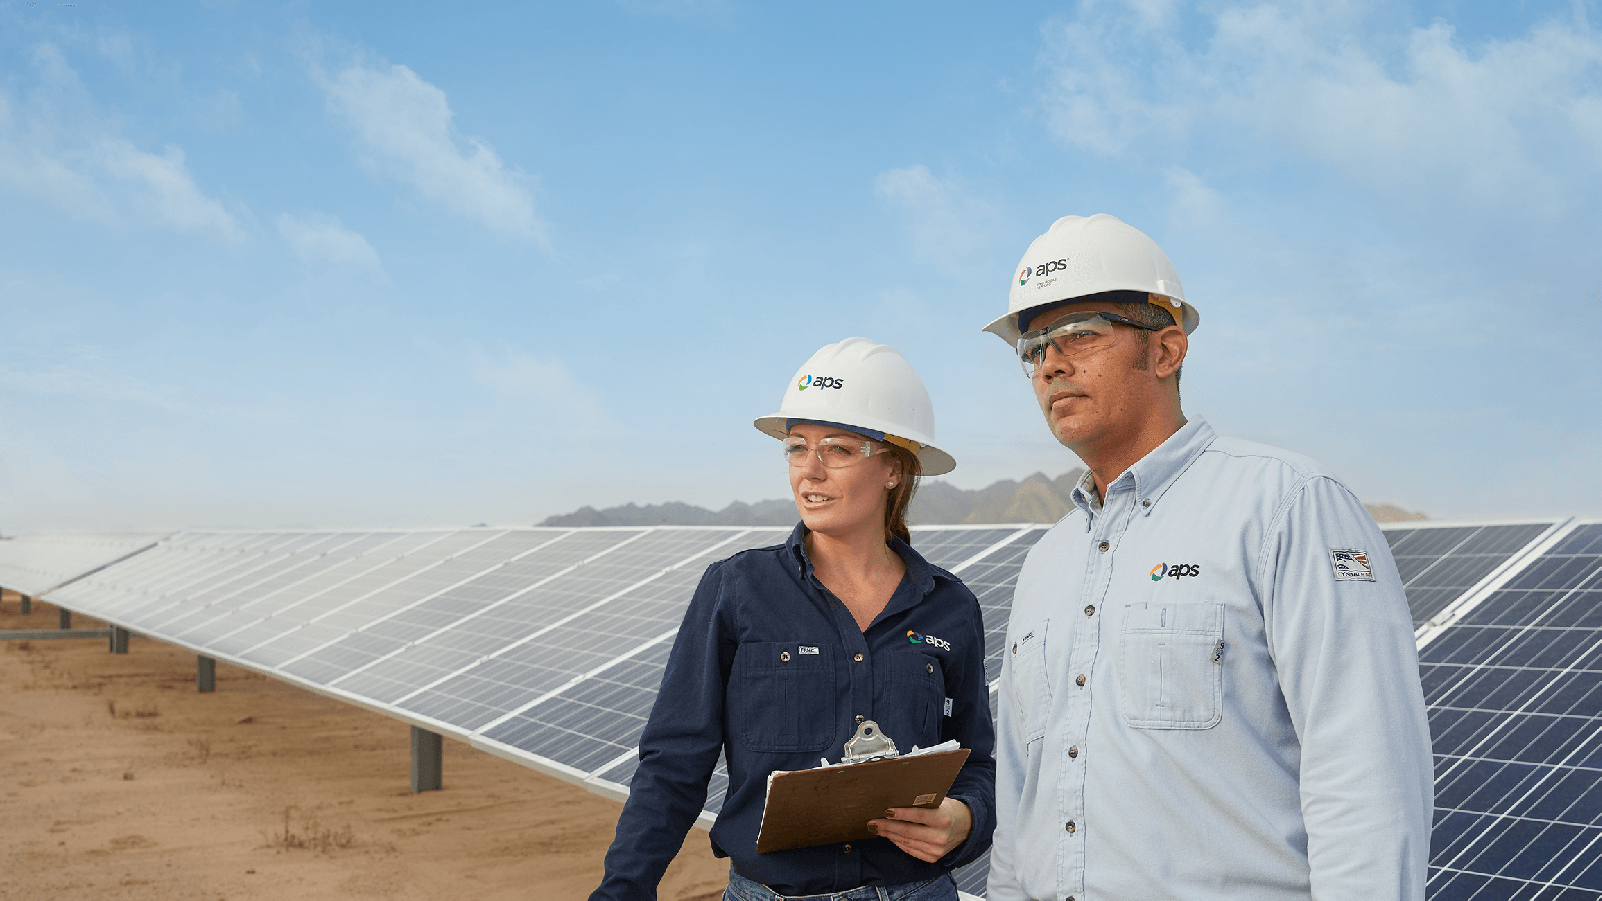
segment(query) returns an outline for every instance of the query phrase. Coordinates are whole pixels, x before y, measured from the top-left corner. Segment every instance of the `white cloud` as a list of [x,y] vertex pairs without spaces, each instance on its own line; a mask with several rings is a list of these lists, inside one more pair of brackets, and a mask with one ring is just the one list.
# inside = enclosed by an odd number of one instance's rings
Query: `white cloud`
[[969,195],[954,182],[937,177],[922,163],[903,168],[891,169],[876,175],[874,185],[876,194],[897,206],[905,217],[918,257],[939,265],[958,265],[973,253],[985,236],[984,226],[994,217],[989,205]]
[[321,263],[358,268],[382,274],[382,267],[378,255],[362,234],[346,229],[337,217],[313,211],[303,216],[280,214],[276,220],[279,231],[301,259],[309,263]]
[[162,155],[141,151],[126,139],[114,138],[103,141],[90,158],[106,174],[133,184],[134,189],[130,196],[133,205],[149,218],[182,231],[207,234],[229,240],[237,240],[242,237],[235,220],[218,201],[205,195],[187,172],[184,154],[179,147],[168,145]]
[[35,47],[34,60],[37,77],[22,104],[0,92],[0,180],[16,191],[38,197],[76,217],[107,223],[132,220],[234,242],[243,236],[236,218],[217,200],[205,194],[188,171],[183,150],[170,144],[160,153],[143,150],[121,135],[108,117],[101,115],[62,53],[50,44]]
[[1219,168],[1261,162],[1267,147],[1330,167],[1353,182],[1395,193],[1455,196],[1474,203],[1510,204],[1541,212],[1571,201],[1574,180],[1594,184],[1602,174],[1596,111],[1602,100],[1602,36],[1575,25],[1548,20],[1515,39],[1492,41],[1470,48],[1444,22],[1410,30],[1402,39],[1368,30],[1369,5],[1272,3],[1226,6],[1211,13],[1209,34],[1186,33],[1178,19],[1147,0],[1085,4],[1075,18],[1049,27],[1044,60],[1052,75],[1044,96],[1052,129],[1062,142],[1100,154],[1167,166],[1190,159],[1203,146],[1215,151]]
[[372,68],[355,63],[332,77],[317,73],[332,112],[356,129],[365,163],[383,175],[409,184],[425,196],[512,239],[542,241],[542,229],[524,173],[506,165],[488,142],[458,134],[445,93],[402,65]]

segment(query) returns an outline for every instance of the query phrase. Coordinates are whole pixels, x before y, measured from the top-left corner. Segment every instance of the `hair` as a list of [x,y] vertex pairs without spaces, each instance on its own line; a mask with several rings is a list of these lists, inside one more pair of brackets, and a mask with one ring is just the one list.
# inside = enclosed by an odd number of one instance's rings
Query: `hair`
[[[1180,324],[1170,312],[1148,302],[1121,302],[1116,304],[1124,316],[1145,325],[1162,328]],[[1135,369],[1144,370],[1149,367],[1150,341],[1143,341],[1140,354],[1136,361]],[[1175,373],[1175,389],[1178,390],[1183,365]]]
[[885,537],[887,542],[892,538],[899,538],[910,545],[912,537],[904,516],[916,492],[922,473],[921,464],[916,455],[904,448],[885,441],[883,445],[890,457],[896,474],[896,486],[889,490],[885,513]]

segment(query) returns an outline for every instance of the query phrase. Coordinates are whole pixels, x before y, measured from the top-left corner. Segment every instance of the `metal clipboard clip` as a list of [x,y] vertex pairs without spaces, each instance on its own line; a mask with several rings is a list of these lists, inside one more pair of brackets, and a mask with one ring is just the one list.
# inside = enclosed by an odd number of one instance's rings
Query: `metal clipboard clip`
[[900,752],[892,739],[872,720],[865,720],[858,725],[854,735],[844,743],[844,754],[839,764],[830,764],[825,758],[820,762],[824,766],[832,766],[852,764],[900,756]]

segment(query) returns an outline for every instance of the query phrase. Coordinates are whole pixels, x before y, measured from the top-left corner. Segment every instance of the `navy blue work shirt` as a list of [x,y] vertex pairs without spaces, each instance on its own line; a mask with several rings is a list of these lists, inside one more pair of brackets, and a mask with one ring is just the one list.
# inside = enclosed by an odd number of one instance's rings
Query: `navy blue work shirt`
[[[640,758],[606,863],[606,876],[590,901],[655,898],[658,883],[702,808],[709,778],[722,750],[728,761],[727,797],[710,834],[715,855],[730,857],[737,872],[787,895],[823,894],[866,885],[889,885],[933,879],[988,852],[995,823],[993,733],[984,668],[984,630],[976,597],[954,576],[930,564],[903,541],[890,542],[907,566],[904,576],[884,610],[862,632],[845,605],[817,580],[804,546],[805,527],[799,523],[785,544],[742,552],[708,567],[680,626],[653,711],[641,737]],[[956,738],[971,753],[948,794],[969,806],[973,822],[970,837],[941,860],[931,864],[908,855],[884,838],[759,854],[755,849],[770,772],[817,767],[821,756],[838,761],[860,718],[875,720],[902,752]]]

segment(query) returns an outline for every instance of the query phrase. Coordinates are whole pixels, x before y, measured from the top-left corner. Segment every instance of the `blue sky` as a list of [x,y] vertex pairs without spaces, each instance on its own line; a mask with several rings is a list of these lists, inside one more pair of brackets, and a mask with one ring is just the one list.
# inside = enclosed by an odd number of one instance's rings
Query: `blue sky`
[[0,25],[0,530],[237,526],[528,523],[578,506],[680,500],[715,507],[787,494],[778,451],[749,421],[774,410],[787,379],[819,345],[857,334],[900,347],[925,379],[962,488],[1076,464],[1050,437],[1008,347],[978,329],[1005,308],[1007,284],[1024,247],[1059,215],[1113,212],[1165,247],[1202,317],[1184,376],[1184,407],[1221,430],[1317,457],[1365,498],[1452,518],[1602,514],[1602,358],[1593,335],[1602,312],[1602,12],[1596,3],[1324,3],[834,4],[639,2],[581,4],[1,3]]

